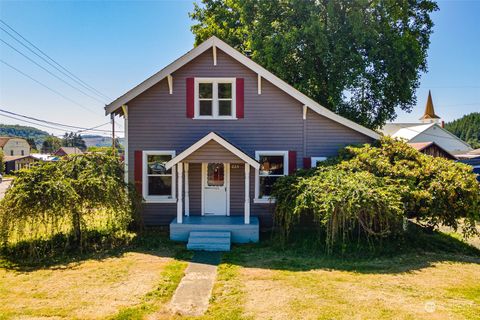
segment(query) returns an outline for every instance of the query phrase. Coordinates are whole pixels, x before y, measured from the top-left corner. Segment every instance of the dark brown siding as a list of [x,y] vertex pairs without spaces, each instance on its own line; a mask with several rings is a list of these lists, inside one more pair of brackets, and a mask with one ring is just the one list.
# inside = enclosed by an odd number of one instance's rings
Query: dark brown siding
[[[256,150],[275,150],[296,151],[298,168],[302,166],[303,158],[307,156],[330,156],[335,154],[340,147],[348,144],[370,142],[370,138],[342,125],[317,114],[309,110],[306,122],[302,117],[302,104],[267,81],[262,80],[262,95],[257,93],[257,75],[252,71],[217,49],[217,66],[213,65],[211,49],[173,73],[173,95],[169,94],[168,85],[165,79],[128,103],[129,109],[129,163],[130,181],[133,181],[133,150],[175,150],[178,154],[213,130],[253,158]],[[195,120],[186,117],[186,79],[190,77],[235,77],[244,79],[244,118],[236,120]],[[166,224],[176,216],[176,204],[145,204],[145,222],[149,224]],[[243,165],[240,169],[231,169],[231,214],[243,214]],[[192,213],[200,212],[200,176],[201,168],[199,164],[190,164],[190,209]],[[254,192],[254,172],[252,168],[250,186],[252,203],[251,214],[258,215],[262,224],[271,224],[271,206],[262,204],[253,204]]]

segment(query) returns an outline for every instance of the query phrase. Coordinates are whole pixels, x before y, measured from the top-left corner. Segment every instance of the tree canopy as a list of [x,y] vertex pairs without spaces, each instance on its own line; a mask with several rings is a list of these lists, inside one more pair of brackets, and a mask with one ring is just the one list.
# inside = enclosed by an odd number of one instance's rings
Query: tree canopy
[[52,153],[59,149],[62,145],[62,140],[52,135],[50,136],[46,137],[42,144],[41,151],[43,153]]
[[445,124],[445,129],[446,129],[468,143],[474,148],[480,148],[480,112],[476,112],[463,116],[463,117],[453,121]]
[[76,133],[71,132],[69,133],[65,133],[62,140],[62,146],[67,147],[76,147],[83,151],[87,151],[87,147],[86,144],[81,135]]
[[433,26],[430,14],[439,8],[432,0],[375,0],[337,1],[329,0],[315,1],[293,0],[203,0],[201,5],[196,4],[190,15],[196,22],[191,28],[197,45],[214,34],[244,53],[249,53],[252,59],[324,106],[356,122],[371,128],[376,128],[396,118],[395,107],[408,112],[416,102],[415,90],[419,87],[420,73],[427,70],[427,51]]

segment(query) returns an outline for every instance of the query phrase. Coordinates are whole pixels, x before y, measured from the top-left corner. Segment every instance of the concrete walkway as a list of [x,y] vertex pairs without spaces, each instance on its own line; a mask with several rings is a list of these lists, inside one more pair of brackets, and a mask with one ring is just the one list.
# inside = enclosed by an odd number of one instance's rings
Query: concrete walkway
[[0,198],[1,200],[4,196],[7,190],[11,184],[13,180],[14,179],[8,178],[4,178],[3,182],[0,183]]
[[195,252],[192,260],[186,268],[185,274],[175,292],[170,305],[170,309],[173,313],[182,315],[195,316],[203,315],[207,311],[212,291],[216,276],[217,267],[221,259],[221,253],[217,252],[200,252]]

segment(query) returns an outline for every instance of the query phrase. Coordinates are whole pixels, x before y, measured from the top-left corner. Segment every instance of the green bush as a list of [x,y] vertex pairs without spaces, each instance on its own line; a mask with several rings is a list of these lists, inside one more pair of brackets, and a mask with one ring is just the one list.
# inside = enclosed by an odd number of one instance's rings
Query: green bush
[[[66,157],[57,162],[45,162],[35,166],[30,169],[20,170],[0,205],[0,239],[5,247],[21,243],[31,243],[33,251],[34,244],[43,243],[50,238],[65,239],[65,245],[81,249],[91,240],[88,236],[99,232],[105,235],[125,232],[137,210],[139,202],[133,188],[124,183],[122,165],[116,158],[101,154],[91,154]],[[59,233],[66,236],[59,238]]]
[[315,228],[320,232],[325,232],[326,245],[329,250],[338,243],[344,245],[353,240],[352,237],[379,238],[399,232],[403,221],[403,205],[401,201],[401,195],[398,191],[404,187],[395,184],[387,178],[380,178],[368,172],[347,172],[334,167],[319,169],[310,174],[284,177],[277,182],[273,195],[277,199],[275,215],[276,223],[282,233],[283,239],[287,239],[293,226],[297,225],[303,220],[310,218]]
[[366,145],[359,147],[347,147],[342,154],[342,160],[338,166],[340,169],[350,172],[369,172],[379,177],[387,177],[408,188],[402,194],[402,200],[405,205],[405,214],[410,218],[415,218],[430,229],[434,229],[440,224],[457,229],[459,219],[463,218],[462,232],[466,235],[471,235],[476,232],[475,223],[479,219],[480,209],[480,187],[471,166],[442,158],[425,155],[412,148],[405,142],[385,137],[380,140],[377,146]]
[[459,219],[463,218],[463,231],[466,236],[476,233],[475,222],[479,219],[480,197],[480,187],[470,167],[463,164],[440,158],[436,158],[420,153],[403,142],[383,137],[376,146],[368,145],[344,148],[336,159],[330,161],[316,169],[298,171],[295,175],[284,177],[278,180],[274,187],[273,195],[276,199],[274,219],[282,238],[287,240],[293,227],[304,225],[310,218],[314,227],[322,233],[329,251],[336,244],[346,245],[355,239],[378,239],[403,233],[402,222],[407,218],[416,218],[421,223],[432,229],[440,224],[457,228]]

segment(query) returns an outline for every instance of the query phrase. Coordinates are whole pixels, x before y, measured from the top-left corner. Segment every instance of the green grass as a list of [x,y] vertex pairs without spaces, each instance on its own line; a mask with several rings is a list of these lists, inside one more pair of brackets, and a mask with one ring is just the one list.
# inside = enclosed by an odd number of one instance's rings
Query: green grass
[[[354,250],[334,255],[326,255],[320,245],[315,252],[311,243],[305,243],[305,239],[283,247],[274,240],[266,240],[257,245],[235,246],[231,253],[224,255],[208,313],[200,319],[385,319],[478,319],[480,311],[480,251],[468,245],[459,239],[440,233],[425,234],[414,227],[404,239],[391,243],[384,243],[374,249]],[[431,303],[436,309],[431,313],[426,310]]]

